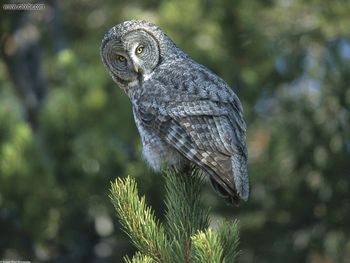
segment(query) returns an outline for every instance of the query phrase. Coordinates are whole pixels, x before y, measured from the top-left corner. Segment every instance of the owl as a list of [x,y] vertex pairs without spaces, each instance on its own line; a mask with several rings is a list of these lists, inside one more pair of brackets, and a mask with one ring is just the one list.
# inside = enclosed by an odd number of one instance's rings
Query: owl
[[238,97],[222,79],[205,67],[196,62],[175,45],[173,41],[159,28],[153,24],[142,20],[133,20],[124,22],[113,27],[106,33],[102,41],[100,52],[103,63],[111,77],[128,96],[132,104],[134,119],[140,135],[143,147],[143,157],[153,169],[159,170],[166,165],[179,168],[192,163],[207,173],[214,189],[231,204],[238,204],[242,200],[247,200],[249,193],[249,189],[247,169],[247,151],[245,139],[246,125],[243,118],[242,107]]

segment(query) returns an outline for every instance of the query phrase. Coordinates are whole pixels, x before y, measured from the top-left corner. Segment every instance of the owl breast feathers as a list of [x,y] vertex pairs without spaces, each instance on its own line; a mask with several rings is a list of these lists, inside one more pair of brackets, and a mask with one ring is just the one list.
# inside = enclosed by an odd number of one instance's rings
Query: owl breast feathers
[[[241,199],[247,200],[249,193],[249,189],[247,169],[247,152],[245,138],[246,127],[243,117],[241,104],[238,98],[223,80],[206,68],[192,60],[182,51],[157,27],[145,21],[127,21],[111,29],[102,42],[101,55],[107,69],[113,78],[128,95],[133,105],[134,118],[142,140],[144,157],[153,168],[159,169],[165,164],[177,166],[181,166],[189,162],[194,163],[208,174],[214,189],[230,203],[238,204]],[[136,77],[132,78],[129,73],[118,73],[113,67],[114,61],[110,61],[110,50],[113,42],[122,47],[114,52],[126,53],[126,59],[130,61],[131,66],[125,65],[126,70],[133,70],[137,72]],[[149,53],[159,57],[152,59],[158,63],[147,66],[142,62],[140,57],[134,56],[138,51],[128,50],[134,41],[136,47],[159,49]],[[128,40],[128,34],[134,34],[139,31],[139,35],[133,36],[132,40]],[[149,40],[145,37],[136,38],[148,34]],[[122,41],[129,41],[125,46]],[[124,80],[121,76],[128,76]],[[153,40],[158,44],[153,45]]]

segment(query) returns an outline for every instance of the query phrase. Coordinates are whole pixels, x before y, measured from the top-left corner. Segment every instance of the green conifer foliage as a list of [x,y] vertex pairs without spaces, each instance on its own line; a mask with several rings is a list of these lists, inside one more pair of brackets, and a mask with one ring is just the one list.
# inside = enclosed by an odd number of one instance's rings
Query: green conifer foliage
[[215,230],[210,226],[209,219],[209,209],[202,206],[200,200],[200,193],[203,180],[198,169],[191,167],[181,171],[170,169],[166,171],[165,176],[166,191],[165,202],[166,207],[165,216],[166,222],[162,223],[156,218],[152,209],[145,202],[145,196],[140,197],[138,193],[136,181],[130,176],[124,179],[118,178],[112,184],[110,197],[113,203],[120,221],[125,231],[128,235],[138,251],[132,259],[125,257],[125,263],[157,262],[161,263],[224,262],[235,263],[238,253],[238,246],[239,238],[237,221],[232,222],[226,221],[222,221]]

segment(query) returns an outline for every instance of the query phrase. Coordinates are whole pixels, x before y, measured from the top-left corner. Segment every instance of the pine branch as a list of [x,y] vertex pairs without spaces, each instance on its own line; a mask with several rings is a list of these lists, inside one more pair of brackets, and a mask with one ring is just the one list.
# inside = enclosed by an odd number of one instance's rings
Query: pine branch
[[219,225],[217,230],[214,232],[210,227],[205,231],[200,231],[195,235],[191,237],[193,245],[192,253],[192,257],[195,262],[209,262],[235,263],[239,254],[238,246],[239,244],[239,232],[237,219],[232,222],[227,220],[222,220]]
[[173,169],[169,169],[165,175],[166,187],[166,194],[165,201],[167,209],[166,214],[166,225],[170,240],[172,240],[172,257],[173,262],[190,262],[191,257],[190,253],[191,249],[191,236],[201,230],[208,228],[209,224],[209,210],[202,207],[200,201],[200,192],[203,180],[198,169],[189,166],[186,170],[180,171]]
[[222,262],[223,254],[223,249],[221,241],[219,235],[210,228],[205,231],[198,231],[200,232],[192,237],[193,247],[192,252],[194,261],[199,263],[203,262],[212,263],[217,263]]
[[111,193],[110,197],[113,203],[125,232],[128,234],[135,246],[139,249],[141,253],[149,256],[157,262],[169,262],[167,255],[170,248],[167,239],[163,226],[158,221],[155,217],[152,209],[145,204],[145,196],[139,198],[136,187],[136,183],[134,179],[128,176],[125,180],[118,178],[112,185]]
[[143,255],[140,253],[136,253],[132,259],[130,259],[127,257],[124,258],[125,263],[154,263],[157,261],[154,261],[151,257]]
[[236,262],[239,254],[239,248],[238,250],[239,242],[239,230],[238,221],[236,220],[232,221],[226,220],[222,220],[219,225],[217,232],[221,242],[223,249],[223,253],[224,257],[223,262],[232,263]]
[[199,171],[193,167],[189,167],[188,169],[180,171],[173,169],[167,171],[165,175],[166,187],[166,195],[165,199],[166,207],[166,228],[155,218],[153,210],[145,204],[145,196],[139,198],[135,180],[129,177],[122,179],[118,178],[112,185],[111,193],[110,197],[114,205],[123,228],[139,251],[132,259],[125,257],[125,263],[201,263],[205,262],[220,263],[233,263],[237,260],[239,239],[238,234],[238,225],[237,221],[222,221],[215,231],[209,227],[209,210],[202,207],[200,200],[200,192],[203,181]]

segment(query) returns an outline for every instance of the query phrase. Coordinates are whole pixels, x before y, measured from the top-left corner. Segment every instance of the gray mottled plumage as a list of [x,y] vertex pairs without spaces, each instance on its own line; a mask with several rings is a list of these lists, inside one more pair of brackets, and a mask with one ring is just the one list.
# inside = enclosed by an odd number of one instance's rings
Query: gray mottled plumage
[[156,26],[145,21],[132,20],[124,22],[110,29],[102,40],[101,49],[101,55],[104,65],[114,80],[127,94],[132,102],[135,121],[141,137],[143,146],[143,156],[154,169],[159,170],[165,164],[180,167],[191,161],[208,173],[215,190],[230,202],[237,204],[241,199],[246,200],[249,194],[247,167],[247,152],[245,140],[246,125],[243,119],[241,103],[238,98],[223,80],[206,68],[194,61],[181,50]]

